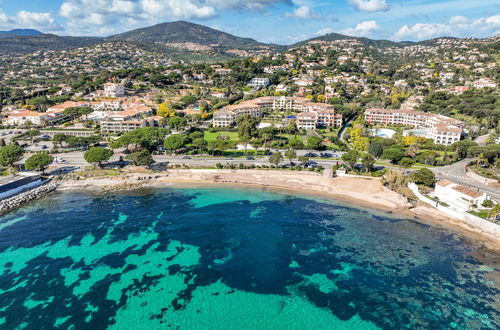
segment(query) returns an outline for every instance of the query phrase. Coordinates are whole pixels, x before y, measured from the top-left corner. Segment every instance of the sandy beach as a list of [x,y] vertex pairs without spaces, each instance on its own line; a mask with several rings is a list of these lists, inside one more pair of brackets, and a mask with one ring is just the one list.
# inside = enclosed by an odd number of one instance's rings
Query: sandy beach
[[441,226],[451,229],[476,244],[480,243],[490,249],[500,250],[500,237],[494,237],[457,219],[452,218],[438,210],[424,204],[418,204],[416,208],[403,196],[389,189],[383,185],[381,179],[375,178],[341,177],[331,178],[325,177],[318,173],[268,170],[243,170],[175,169],[157,173],[136,169],[117,176],[103,176],[87,178],[64,178],[60,183],[59,190],[71,190],[88,189],[104,193],[112,191],[132,189],[143,187],[190,186],[200,186],[217,184],[255,186],[301,194],[316,195],[337,200],[355,206],[372,209],[408,218],[412,218],[430,225]]

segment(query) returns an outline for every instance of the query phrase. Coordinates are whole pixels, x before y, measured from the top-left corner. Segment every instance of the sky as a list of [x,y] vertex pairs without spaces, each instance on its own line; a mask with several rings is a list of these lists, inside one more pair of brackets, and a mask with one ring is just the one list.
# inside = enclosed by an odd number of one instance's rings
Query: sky
[[463,37],[489,37],[500,33],[500,1],[496,0],[0,0],[0,30],[9,30],[15,28],[30,28],[59,35],[86,36],[106,36],[169,21],[184,20],[204,25],[243,37],[250,37],[262,42],[284,44],[290,44],[313,37],[333,32],[354,36],[362,36],[374,39],[387,39],[397,41],[419,41],[442,36]]

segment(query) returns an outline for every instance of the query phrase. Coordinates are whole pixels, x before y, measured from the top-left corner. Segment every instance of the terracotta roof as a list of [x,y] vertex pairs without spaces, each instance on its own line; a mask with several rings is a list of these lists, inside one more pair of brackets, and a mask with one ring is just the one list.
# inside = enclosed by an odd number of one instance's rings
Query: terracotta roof
[[9,115],[9,117],[40,117],[45,115],[44,113],[40,113],[29,110],[21,110],[20,112],[14,113]]
[[461,185],[457,185],[457,186],[451,188],[461,193],[473,198],[477,198],[483,195],[484,194],[478,191]]
[[435,184],[443,187],[445,187],[449,185],[454,183],[448,180],[444,179],[439,181]]

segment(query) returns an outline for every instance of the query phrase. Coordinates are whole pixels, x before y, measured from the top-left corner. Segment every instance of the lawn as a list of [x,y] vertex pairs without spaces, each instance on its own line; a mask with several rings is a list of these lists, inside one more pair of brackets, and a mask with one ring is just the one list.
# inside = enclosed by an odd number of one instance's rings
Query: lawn
[[217,140],[217,137],[222,135],[223,136],[229,136],[230,140],[233,141],[239,141],[238,134],[237,132],[211,132],[205,131],[204,134],[204,139],[207,141],[213,141]]

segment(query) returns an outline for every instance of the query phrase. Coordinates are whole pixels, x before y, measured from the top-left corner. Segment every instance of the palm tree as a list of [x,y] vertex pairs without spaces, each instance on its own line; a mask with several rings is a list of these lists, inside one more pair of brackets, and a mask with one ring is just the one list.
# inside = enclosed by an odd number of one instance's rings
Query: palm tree
[[483,167],[483,168],[488,166],[489,165],[489,161],[488,160],[485,156],[484,153],[481,153],[476,161],[477,166]]
[[500,203],[497,203],[489,212],[489,219],[491,219],[495,222],[498,215],[500,215]]

